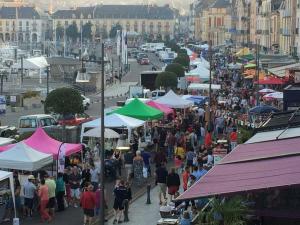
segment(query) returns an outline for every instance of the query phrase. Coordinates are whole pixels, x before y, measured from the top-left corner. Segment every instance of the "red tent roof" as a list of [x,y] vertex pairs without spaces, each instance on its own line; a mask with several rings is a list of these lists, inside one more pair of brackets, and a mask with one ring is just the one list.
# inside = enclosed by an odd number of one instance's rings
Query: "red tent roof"
[[158,103],[153,101],[149,101],[147,102],[146,103],[146,104],[161,111],[166,115],[168,115],[174,113],[173,109],[163,104]]
[[[259,84],[262,85],[280,85],[285,83],[285,80],[282,79],[277,77],[271,76],[266,76],[262,79],[259,79]],[[258,81],[253,82],[256,84],[257,82]]]
[[300,138],[295,138],[276,141],[272,141],[261,143],[240,145],[233,151],[226,156],[220,163],[216,165],[194,185],[180,196],[179,196],[178,200],[189,199],[194,199],[202,197],[237,193],[241,192],[288,186],[300,184],[300,169],[299,165],[300,161]]
[[[55,158],[56,160],[58,156],[58,152],[63,143],[52,138],[41,128],[38,128],[30,137],[22,141],[24,142],[24,143],[37,151],[53,155],[54,160]],[[77,152],[81,151],[83,145],[79,144],[74,144],[64,143],[66,157],[67,156]],[[0,148],[0,152],[8,150],[16,144],[10,144],[12,145],[1,146]]]

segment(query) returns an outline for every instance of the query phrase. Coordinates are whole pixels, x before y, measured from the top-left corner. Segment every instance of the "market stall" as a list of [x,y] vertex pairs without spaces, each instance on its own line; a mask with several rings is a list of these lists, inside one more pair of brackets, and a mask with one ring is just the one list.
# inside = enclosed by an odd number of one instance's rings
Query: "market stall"
[[154,101],[157,103],[162,104],[163,104],[171,108],[179,109],[183,109],[191,107],[193,104],[193,102],[188,100],[183,99],[177,95],[171,90],[167,93],[167,94],[161,97]]
[[[100,127],[98,127],[91,129],[84,133],[83,134],[84,137],[93,137],[100,138],[101,136],[101,131]],[[104,134],[104,138],[107,139],[116,139],[120,137],[120,135],[118,133],[111,129],[107,128],[105,128]]]
[[13,173],[11,172],[4,171],[0,170],[0,181],[2,181],[8,179],[9,179],[11,195],[12,195],[14,211],[14,218],[18,217],[17,216],[15,200],[14,184],[13,177]]
[[152,101],[148,101],[146,104],[163,112],[165,116],[170,115],[168,114],[172,114],[174,113],[173,109],[172,109],[167,106],[163,104],[158,103],[151,100]]
[[8,150],[1,153],[0,154],[0,166],[1,168],[10,169],[20,170],[31,171],[35,171],[48,165],[52,163],[53,162],[53,158],[51,154],[47,154],[37,151],[24,143],[25,142],[20,142],[16,144],[13,147]]

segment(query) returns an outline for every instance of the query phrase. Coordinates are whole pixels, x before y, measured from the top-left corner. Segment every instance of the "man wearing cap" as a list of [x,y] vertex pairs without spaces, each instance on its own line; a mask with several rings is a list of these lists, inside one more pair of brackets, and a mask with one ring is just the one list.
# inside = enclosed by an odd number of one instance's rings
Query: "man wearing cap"
[[32,216],[33,200],[37,189],[34,183],[33,182],[34,179],[35,181],[35,177],[33,175],[29,175],[28,177],[28,181],[25,183],[23,188],[24,192],[24,196],[25,200],[24,199],[25,212],[27,216]]

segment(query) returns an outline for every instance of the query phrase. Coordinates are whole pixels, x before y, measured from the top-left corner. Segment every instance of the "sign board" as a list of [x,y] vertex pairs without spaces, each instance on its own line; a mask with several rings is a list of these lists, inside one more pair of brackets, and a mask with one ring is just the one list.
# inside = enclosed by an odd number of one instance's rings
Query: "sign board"
[[133,98],[138,97],[138,98],[143,97],[143,87],[141,86],[135,85],[131,85],[133,86],[129,86],[129,98]]
[[1,95],[0,98],[0,114],[5,114],[6,110],[6,97]]
[[218,164],[227,154],[227,149],[215,148],[213,151],[214,165]]

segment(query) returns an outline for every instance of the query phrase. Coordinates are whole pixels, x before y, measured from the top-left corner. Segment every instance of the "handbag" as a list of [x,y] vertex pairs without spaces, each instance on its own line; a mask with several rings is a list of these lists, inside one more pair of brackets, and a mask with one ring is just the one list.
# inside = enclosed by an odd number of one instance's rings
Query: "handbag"
[[148,177],[148,169],[145,167],[143,167],[143,177],[146,178]]

